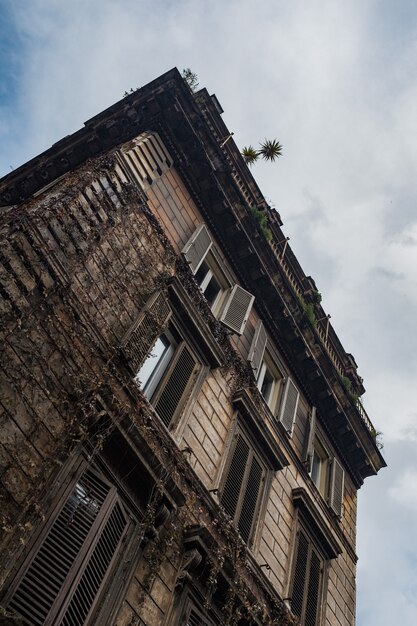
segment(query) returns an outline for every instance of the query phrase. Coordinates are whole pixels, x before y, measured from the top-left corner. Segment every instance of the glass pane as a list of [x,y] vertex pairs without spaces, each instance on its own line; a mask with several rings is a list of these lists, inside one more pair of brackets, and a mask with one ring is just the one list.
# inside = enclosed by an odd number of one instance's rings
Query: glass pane
[[206,288],[203,292],[210,306],[211,307],[214,303],[221,290],[220,286],[217,281],[213,276],[208,284]]
[[166,335],[161,335],[157,340],[141,368],[135,377],[135,381],[139,384],[142,389],[145,389],[163,358],[170,346],[170,343]]
[[198,270],[195,275],[195,279],[197,283],[200,287],[209,271],[209,268],[206,262],[204,261],[200,266]]
[[271,396],[275,379],[270,371],[266,368],[260,391],[266,402],[269,403]]
[[313,453],[311,476],[313,482],[318,488],[320,484],[320,473],[321,468],[322,460],[319,456],[316,450],[314,450]]

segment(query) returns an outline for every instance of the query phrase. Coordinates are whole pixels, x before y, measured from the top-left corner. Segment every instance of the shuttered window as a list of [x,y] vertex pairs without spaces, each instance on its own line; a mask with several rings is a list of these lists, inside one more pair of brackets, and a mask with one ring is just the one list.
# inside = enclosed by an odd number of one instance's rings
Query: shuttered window
[[241,334],[245,326],[254,300],[254,296],[238,285],[233,283],[219,255],[216,251],[206,225],[202,223],[193,234],[181,252],[187,261],[201,291],[204,295],[214,315],[228,327],[236,333]]
[[319,434],[317,434],[317,420],[315,407],[313,407],[310,418],[308,433],[306,438],[305,459],[304,458],[305,466],[313,482],[322,496],[326,501],[337,516],[341,518],[343,510],[344,484],[344,471],[342,466],[338,460],[327,450],[322,442]]
[[244,436],[240,432],[236,436],[221,495],[221,503],[225,510],[234,520],[244,541],[248,542],[251,538],[260,504],[262,493],[262,489],[266,476],[266,469]]
[[164,424],[168,427],[180,412],[191,390],[197,374],[200,368],[200,364],[193,352],[172,325],[157,340],[141,368],[135,377],[135,380],[155,409]]
[[180,408],[193,379],[198,367],[196,359],[184,341],[178,348],[175,356],[167,374],[161,382],[161,386],[153,401],[155,409],[164,424],[168,427],[176,413]]
[[7,607],[22,616],[26,625],[37,626],[49,624],[67,626],[81,626],[87,624],[120,549],[121,542],[129,527],[130,522],[114,487],[92,469],[87,469],[78,479],[50,525],[47,534],[26,567]]
[[250,311],[254,300],[254,296],[238,285],[235,285],[232,290],[224,307],[224,309],[220,319],[223,323],[236,333],[241,334],[243,331],[249,316]]
[[299,398],[299,393],[296,386],[290,378],[288,378],[285,384],[285,389],[280,415],[280,420],[286,430],[290,433],[292,432],[297,410]]
[[190,266],[191,271],[195,274],[212,246],[212,240],[205,225],[201,224],[194,233],[183,249],[183,254]]
[[291,609],[294,615],[298,616],[303,626],[318,626],[320,609],[320,601],[322,589],[324,561],[320,553],[307,533],[300,527],[298,531],[296,542],[292,584],[291,601]]
[[251,346],[248,357],[248,361],[250,362],[255,378],[257,378],[258,374],[263,358],[266,346],[267,340],[267,336],[265,328],[262,322],[263,321],[259,321],[255,331]]

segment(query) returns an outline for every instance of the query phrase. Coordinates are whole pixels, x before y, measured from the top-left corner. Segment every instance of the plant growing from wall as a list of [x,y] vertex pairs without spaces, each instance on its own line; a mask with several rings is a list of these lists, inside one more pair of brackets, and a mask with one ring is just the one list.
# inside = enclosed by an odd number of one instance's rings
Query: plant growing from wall
[[250,209],[252,216],[256,223],[258,229],[269,243],[272,239],[272,232],[268,226],[267,213],[257,208],[252,206]]
[[317,291],[314,291],[312,295],[315,303],[318,304],[320,304],[322,300],[322,296],[320,292],[316,290]]
[[190,68],[184,68],[181,73],[182,77],[189,87],[192,92],[195,92],[197,88],[199,85],[198,78],[197,74],[193,72]]
[[314,308],[314,304],[312,303],[306,303],[304,299],[301,296],[299,299],[301,307],[302,307],[304,317],[309,321],[312,326],[315,326],[316,322],[316,320]]

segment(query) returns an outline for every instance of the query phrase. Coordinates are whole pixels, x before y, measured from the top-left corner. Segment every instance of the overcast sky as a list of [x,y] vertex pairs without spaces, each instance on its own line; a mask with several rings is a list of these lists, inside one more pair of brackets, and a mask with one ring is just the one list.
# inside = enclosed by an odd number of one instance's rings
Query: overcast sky
[[354,354],[367,389],[363,402],[377,429],[383,432],[384,454],[390,468],[367,480],[360,493],[358,548],[358,626],[416,625],[417,621],[417,409],[414,404],[417,374],[417,210],[417,0],[205,0],[0,0],[0,176],[5,174],[82,126],[83,122],[122,97],[125,90],[140,86],[173,67],[192,67],[202,85],[218,97],[225,111],[224,118],[239,146],[277,137],[285,148],[278,165],[258,164],[252,170],[267,199],[281,213],[285,232],[306,273],[313,276],[323,297],[322,303],[347,351]]

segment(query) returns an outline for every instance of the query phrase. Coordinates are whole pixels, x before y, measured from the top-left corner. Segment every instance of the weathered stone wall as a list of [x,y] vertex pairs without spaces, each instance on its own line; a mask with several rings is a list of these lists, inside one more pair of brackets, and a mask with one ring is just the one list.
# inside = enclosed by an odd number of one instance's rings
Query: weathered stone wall
[[3,298],[1,371],[1,441],[2,525],[1,552],[3,556],[2,571],[7,573],[11,552],[16,557],[30,537],[31,530],[45,512],[41,497],[45,486],[59,464],[64,461],[73,445],[84,436],[83,412],[95,391],[106,384],[121,385],[110,373],[109,364],[117,354],[121,338],[134,320],[150,292],[162,286],[173,271],[173,261],[162,235],[158,235],[141,194],[128,185],[124,174],[103,170],[108,164],[97,162],[83,168],[75,187],[71,180],[51,191],[38,201],[29,203],[9,212],[2,227],[2,237],[9,242],[2,250],[1,279]]
[[[0,425],[1,429],[0,462],[2,527],[0,568],[4,580],[18,562],[49,507],[48,487],[74,447],[90,437],[88,419],[92,397],[104,387],[114,403],[133,415],[137,409],[129,391],[132,376],[123,368],[119,348],[126,331],[131,327],[151,292],[166,288],[176,269],[177,256],[202,218],[175,169],[169,169],[147,189],[148,203],[138,187],[132,184],[117,161],[110,159],[93,161],[38,198],[6,213],[1,232],[8,245],[2,251],[0,278],[2,293],[2,340]],[[302,464],[309,410],[307,399],[301,394],[292,439],[281,434],[289,466],[271,476],[271,484],[260,519],[252,551],[258,565],[267,566],[262,572],[282,598],[288,595],[296,516],[292,495],[294,489],[301,486],[314,498],[319,498]],[[190,475],[202,491],[218,486],[228,449],[235,412],[231,398],[237,387],[232,364],[210,370],[206,365],[191,401],[171,433],[170,445],[192,450],[186,458],[193,471]],[[129,583],[127,592],[115,623],[126,626],[139,617],[148,626],[164,623],[170,610],[174,588],[181,566],[183,525],[210,522],[207,506],[217,507],[215,495],[206,506],[198,500],[189,484],[183,484],[187,506],[181,513],[173,512],[158,541],[150,539]],[[343,516],[338,537],[345,542],[343,554],[329,565],[327,606],[324,612],[329,626],[353,624],[354,600],[354,546],[356,515],[356,493],[352,482],[346,478]],[[242,338],[232,337],[229,345],[241,353],[242,380],[247,381],[246,360],[258,319],[256,302]],[[250,384],[256,401],[261,401],[252,380]],[[235,532],[229,529],[228,541],[237,541]],[[148,406],[149,420],[158,419]]]

